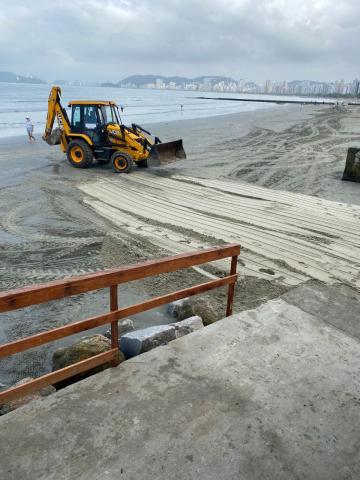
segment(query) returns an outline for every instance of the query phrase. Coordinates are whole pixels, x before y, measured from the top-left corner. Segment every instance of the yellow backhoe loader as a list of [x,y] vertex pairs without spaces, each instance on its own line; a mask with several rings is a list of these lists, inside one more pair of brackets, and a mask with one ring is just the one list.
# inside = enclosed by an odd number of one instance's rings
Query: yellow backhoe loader
[[[71,121],[61,103],[61,87],[53,86],[49,95],[47,119],[43,139],[50,145],[61,145],[61,149],[66,153],[70,164],[77,168],[88,168],[95,158],[99,163],[107,163],[111,162],[114,170],[119,173],[129,173],[134,163],[139,167],[146,167],[150,165],[158,165],[171,162],[179,158],[187,158],[181,140],[163,143],[158,137],[153,137],[147,130],[134,123],[131,127],[123,125],[116,103],[112,101],[72,101],[68,104],[71,109]],[[53,129],[56,117],[58,128]]]

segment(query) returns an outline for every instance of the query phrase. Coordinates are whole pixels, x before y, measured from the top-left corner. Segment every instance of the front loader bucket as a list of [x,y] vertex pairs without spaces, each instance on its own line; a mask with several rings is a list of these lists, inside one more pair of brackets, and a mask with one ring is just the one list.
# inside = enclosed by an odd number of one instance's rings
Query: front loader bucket
[[45,135],[42,137],[45,142],[52,146],[55,145],[57,145],[61,143],[61,131],[59,128],[55,128],[50,135],[45,136]]
[[150,154],[148,158],[148,164],[151,166],[157,166],[173,162],[179,159],[186,159],[186,154],[183,145],[182,139],[174,141],[161,143],[156,144],[151,147]]
[[346,163],[343,175],[342,180],[354,181],[355,182],[360,182],[360,148],[349,147],[347,154]]

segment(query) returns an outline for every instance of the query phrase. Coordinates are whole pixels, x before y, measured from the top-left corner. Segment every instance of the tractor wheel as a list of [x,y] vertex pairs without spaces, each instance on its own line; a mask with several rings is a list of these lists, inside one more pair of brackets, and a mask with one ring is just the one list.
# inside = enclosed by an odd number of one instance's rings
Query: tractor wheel
[[77,168],[88,168],[92,164],[93,158],[93,153],[91,147],[83,140],[73,140],[68,144],[66,152],[68,159],[71,165]]
[[128,173],[132,170],[133,162],[132,157],[128,154],[127,153],[118,151],[119,152],[115,152],[111,157],[111,160],[114,171],[118,173]]
[[148,166],[147,159],[143,159],[145,160],[141,160],[136,163],[136,165],[140,168],[147,168]]

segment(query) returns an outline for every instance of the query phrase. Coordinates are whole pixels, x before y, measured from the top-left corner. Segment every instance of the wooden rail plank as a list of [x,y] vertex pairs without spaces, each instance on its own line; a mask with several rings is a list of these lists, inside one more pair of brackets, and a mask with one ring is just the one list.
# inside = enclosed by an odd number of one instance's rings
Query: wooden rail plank
[[116,285],[163,273],[166,273],[217,260],[232,256],[239,255],[240,251],[240,246],[236,244],[230,244],[219,247],[215,247],[203,250],[199,252],[192,252],[148,261],[132,265],[124,266],[114,269],[109,269],[104,271],[52,282],[45,284],[26,287],[0,293],[0,312],[4,312],[21,308],[86,292]]
[[70,324],[44,332],[22,339],[11,342],[0,346],[0,358],[7,356],[62,338],[106,324],[129,316],[134,315],[185,297],[203,293],[210,290],[235,283],[237,279],[237,275],[230,275],[225,277],[180,290],[175,292],[150,299],[140,303],[118,309],[115,311]]
[[89,358],[59,370],[50,373],[24,384],[10,388],[4,391],[0,392],[0,404],[3,404],[13,399],[21,397],[38,390],[46,386],[62,381],[75,375],[86,371],[97,366],[110,362],[116,359],[118,355],[118,349],[112,349],[108,351]]

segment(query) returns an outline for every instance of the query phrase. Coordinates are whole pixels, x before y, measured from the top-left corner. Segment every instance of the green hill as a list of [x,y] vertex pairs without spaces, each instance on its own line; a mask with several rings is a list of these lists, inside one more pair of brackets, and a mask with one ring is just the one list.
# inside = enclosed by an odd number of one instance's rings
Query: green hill
[[7,83],[15,83],[36,84],[46,84],[47,82],[33,76],[23,76],[12,73],[13,72],[0,71],[0,82]]

